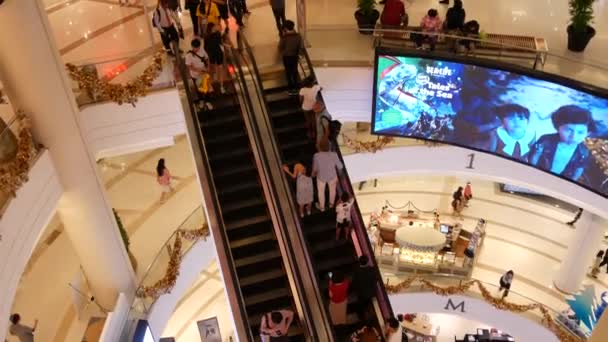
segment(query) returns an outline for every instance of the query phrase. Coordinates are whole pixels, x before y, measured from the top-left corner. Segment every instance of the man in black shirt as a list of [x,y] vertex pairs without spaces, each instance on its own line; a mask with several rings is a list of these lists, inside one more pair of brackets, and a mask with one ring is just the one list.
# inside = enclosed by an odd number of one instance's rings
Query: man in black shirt
[[365,321],[369,308],[376,293],[376,285],[377,279],[375,271],[372,267],[368,265],[369,260],[367,256],[363,255],[359,257],[359,267],[354,271],[352,279],[352,286],[358,298],[357,307],[357,313],[360,320]]

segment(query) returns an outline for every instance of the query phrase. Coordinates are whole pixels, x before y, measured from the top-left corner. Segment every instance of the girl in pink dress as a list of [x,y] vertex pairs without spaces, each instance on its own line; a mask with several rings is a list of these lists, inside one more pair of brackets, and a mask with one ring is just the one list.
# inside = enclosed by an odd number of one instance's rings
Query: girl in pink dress
[[160,158],[158,162],[156,167],[157,175],[157,181],[161,188],[161,193],[160,202],[161,204],[165,202],[165,198],[169,192],[171,192],[174,190],[171,184],[171,175],[169,171],[165,166],[165,162],[164,158]]

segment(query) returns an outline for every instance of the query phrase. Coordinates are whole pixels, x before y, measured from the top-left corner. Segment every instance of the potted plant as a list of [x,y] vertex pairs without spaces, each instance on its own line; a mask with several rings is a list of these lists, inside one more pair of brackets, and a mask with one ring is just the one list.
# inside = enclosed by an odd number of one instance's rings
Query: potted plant
[[361,34],[372,34],[376,23],[380,15],[379,11],[374,8],[376,4],[375,0],[358,0],[358,8],[354,15],[356,20]]
[[569,10],[571,17],[570,24],[567,28],[568,40],[568,49],[577,52],[582,52],[596,32],[594,28],[590,26],[593,20],[593,4],[595,0],[569,0]]
[[125,229],[120,217],[117,212],[113,207],[112,210],[116,221],[124,244],[134,271],[137,271],[137,261],[133,254],[131,252],[129,248],[130,244],[130,242],[127,231]]

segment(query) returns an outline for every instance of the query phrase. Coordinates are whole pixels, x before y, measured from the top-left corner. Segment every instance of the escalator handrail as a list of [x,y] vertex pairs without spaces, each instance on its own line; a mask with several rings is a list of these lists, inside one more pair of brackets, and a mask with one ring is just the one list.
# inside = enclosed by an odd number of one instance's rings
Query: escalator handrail
[[[176,56],[176,64],[184,85],[188,106],[184,110],[190,112],[185,114],[185,118],[201,188],[207,215],[207,220],[211,234],[214,240],[218,256],[218,263],[220,267],[224,285],[233,316],[235,331],[240,340],[253,340],[243,297],[236,270],[234,259],[231,252],[229,240],[226,231],[217,191],[215,187],[213,173],[209,161],[202,130],[198,118],[198,112],[194,104],[194,97],[190,88],[192,80],[186,67],[181,53],[175,45],[173,49]],[[239,312],[234,312],[235,306]]]
[[[367,255],[372,265],[376,271],[377,283],[377,291],[381,297],[379,303],[385,320],[394,316],[389,299],[384,287],[381,274],[377,262],[373,253],[373,248],[369,240],[365,226],[358,203],[355,199],[352,213],[350,214],[354,216],[353,225],[356,231],[359,233],[358,236],[363,237],[359,242],[363,244],[368,253]],[[347,172],[345,163],[337,141],[334,139],[333,143],[336,147],[336,151],[340,160],[344,166],[343,172],[338,173],[340,180],[338,183],[343,191],[348,192],[351,196],[355,196],[355,194],[348,172]],[[301,53],[307,65],[311,77],[315,80],[317,79],[312,62],[306,48],[302,48]],[[322,94],[320,91],[319,95],[322,99]]]
[[[279,203],[281,207],[287,211],[285,216],[280,215],[283,231],[287,233],[287,249],[289,256],[298,267],[295,271],[300,275],[305,269],[309,286],[303,286],[302,277],[297,277],[299,289],[305,299],[303,304],[307,304],[308,321],[308,328],[315,333],[315,337],[328,342],[330,338],[335,338],[333,327],[329,319],[329,314],[321,296],[314,268],[311,262],[312,258],[306,246],[306,242],[298,212],[294,204],[295,202],[288,182],[282,169],[281,151],[277,142],[270,116],[270,110],[264,95],[261,78],[253,52],[244,35],[237,33],[238,45],[239,50],[244,50],[245,54],[241,53],[250,71],[253,70],[252,75],[257,97],[262,111],[257,117],[260,122],[256,124],[258,128],[262,124],[268,133],[264,141],[269,149],[267,157],[272,157],[275,165],[267,167],[275,167],[278,171],[280,180],[274,179],[273,194],[276,203]],[[303,254],[304,258],[296,258],[293,245],[299,246],[299,252]],[[286,200],[279,201],[278,189],[280,189]],[[314,320],[313,315],[319,318]],[[309,325],[314,321],[314,326]],[[251,97],[247,97],[250,102]],[[265,161],[269,163],[269,158]],[[248,58],[250,63],[247,63]]]

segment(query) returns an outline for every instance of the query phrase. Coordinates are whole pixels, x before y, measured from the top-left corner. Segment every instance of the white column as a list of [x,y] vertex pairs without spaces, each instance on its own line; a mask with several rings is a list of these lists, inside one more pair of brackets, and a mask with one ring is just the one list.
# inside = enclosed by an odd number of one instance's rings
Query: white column
[[[49,150],[65,190],[58,208],[63,224],[98,300],[106,309],[112,309],[119,292],[131,295],[134,289],[135,279],[132,269],[112,213],[106,201],[103,185],[98,174],[94,159],[87,149],[85,136],[79,125],[78,110],[64,66],[53,37],[53,33],[41,0],[9,0],[0,5],[0,75],[4,87],[15,108],[24,110],[32,118],[34,135]],[[56,267],[63,267],[59,262]]]
[[558,290],[567,293],[574,293],[578,292],[583,280],[588,272],[596,254],[600,248],[601,241],[606,228],[605,221],[601,218],[587,211],[583,211],[581,217],[575,224],[575,228],[574,237],[568,246],[567,252],[554,279],[554,284]]

